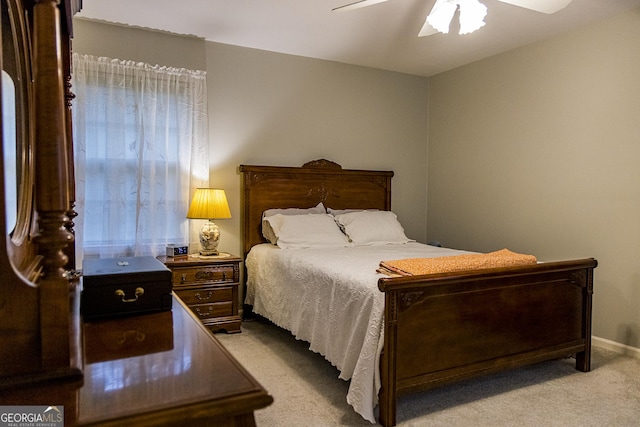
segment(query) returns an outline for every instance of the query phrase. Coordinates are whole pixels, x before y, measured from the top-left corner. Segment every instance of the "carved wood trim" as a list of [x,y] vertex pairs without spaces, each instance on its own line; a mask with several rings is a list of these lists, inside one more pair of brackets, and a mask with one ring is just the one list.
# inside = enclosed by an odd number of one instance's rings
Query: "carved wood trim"
[[320,168],[335,169],[342,169],[342,166],[335,162],[324,159],[318,159],[316,160],[310,161],[306,163],[301,167],[304,168],[317,168],[322,169]]

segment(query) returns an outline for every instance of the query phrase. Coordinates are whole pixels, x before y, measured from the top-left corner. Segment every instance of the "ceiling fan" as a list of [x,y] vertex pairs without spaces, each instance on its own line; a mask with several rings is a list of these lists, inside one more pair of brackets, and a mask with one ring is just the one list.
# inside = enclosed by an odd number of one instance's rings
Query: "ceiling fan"
[[[437,32],[448,33],[450,23],[458,7],[460,8],[460,34],[470,33],[485,25],[484,18],[487,12],[487,8],[478,0],[436,0],[432,10],[427,17],[423,26],[418,35],[420,37],[431,35]],[[550,14],[554,13],[566,7],[573,0],[497,0],[502,2],[543,13]],[[332,11],[346,11],[364,7],[388,1],[389,0],[360,0],[339,7],[333,8]]]

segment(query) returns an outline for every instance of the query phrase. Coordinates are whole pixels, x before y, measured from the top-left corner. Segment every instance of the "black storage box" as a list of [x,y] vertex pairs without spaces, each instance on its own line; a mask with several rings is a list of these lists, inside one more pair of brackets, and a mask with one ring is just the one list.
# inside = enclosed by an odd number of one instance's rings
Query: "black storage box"
[[146,313],[150,312],[172,310],[172,272],[165,265],[154,257],[125,257],[105,259],[84,259],[83,266],[81,304],[81,312],[85,318],[89,318]]

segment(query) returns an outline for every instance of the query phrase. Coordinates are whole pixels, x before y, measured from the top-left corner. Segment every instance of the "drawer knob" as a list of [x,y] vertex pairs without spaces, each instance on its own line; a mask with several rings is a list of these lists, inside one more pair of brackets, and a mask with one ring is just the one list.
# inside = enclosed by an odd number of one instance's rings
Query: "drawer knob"
[[135,290],[135,298],[131,298],[127,299],[125,293],[122,289],[118,289],[114,292],[116,297],[121,299],[121,301],[125,303],[129,303],[137,301],[140,296],[144,294],[144,289],[141,287],[137,287]]
[[213,295],[212,291],[208,291],[206,297],[203,297],[198,291],[195,295],[195,298],[199,300],[200,301],[206,301],[211,299]]

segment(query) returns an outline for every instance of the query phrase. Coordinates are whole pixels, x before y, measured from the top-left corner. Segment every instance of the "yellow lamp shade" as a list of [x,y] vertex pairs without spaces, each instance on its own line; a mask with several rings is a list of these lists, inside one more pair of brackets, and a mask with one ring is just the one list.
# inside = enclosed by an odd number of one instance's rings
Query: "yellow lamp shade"
[[197,188],[188,211],[186,217],[190,219],[226,219],[231,218],[231,215],[227,200],[226,195],[223,189],[211,188]]

